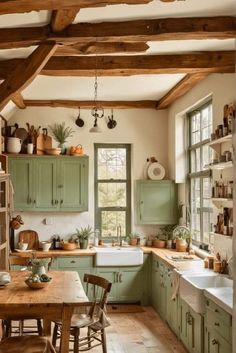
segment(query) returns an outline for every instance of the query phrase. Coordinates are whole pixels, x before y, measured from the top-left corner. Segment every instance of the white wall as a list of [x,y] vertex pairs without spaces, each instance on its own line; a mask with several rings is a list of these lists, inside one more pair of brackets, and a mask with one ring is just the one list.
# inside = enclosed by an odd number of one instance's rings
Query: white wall
[[[21,213],[25,224],[19,230],[30,229],[36,230],[39,233],[40,239],[47,239],[52,235],[57,233],[63,236],[73,234],[75,228],[89,224],[94,226],[94,197],[93,193],[94,185],[94,143],[132,143],[132,187],[136,179],[143,179],[145,163],[148,156],[156,156],[159,162],[167,169],[168,153],[168,124],[166,111],[144,110],[114,110],[114,117],[117,121],[117,127],[113,130],[109,130],[106,125],[104,117],[99,123],[103,131],[101,134],[93,134],[88,132],[93,123],[93,119],[89,110],[81,110],[81,117],[85,122],[84,128],[78,128],[75,124],[75,120],[79,112],[75,109],[55,108],[28,108],[24,110],[18,110],[8,123],[11,124],[16,122],[22,127],[26,127],[26,122],[37,126],[45,127],[56,122],[60,123],[65,121],[68,126],[72,127],[75,132],[74,136],[68,140],[68,145],[73,145],[82,144],[84,148],[85,154],[89,155],[89,211],[81,213],[53,213],[49,215],[48,213]],[[132,229],[147,235],[156,234],[158,228],[154,226],[149,226],[139,227],[134,225],[134,206],[132,206],[132,213],[133,217],[132,224]],[[53,225],[44,225],[44,219],[49,216],[52,217]],[[106,111],[106,115],[111,112]]]
[[[169,123],[168,133],[169,147],[168,162],[170,174],[170,178],[177,180],[183,178],[183,163],[178,164],[178,157],[180,153],[179,148],[182,144],[182,140],[180,135],[175,132],[178,131],[180,118],[184,119],[185,113],[194,106],[207,98],[207,97],[212,96],[213,108],[213,131],[218,124],[222,123],[223,119],[223,109],[224,105],[232,102],[236,102],[235,89],[235,74],[212,74],[193,88],[185,95],[179,99],[172,105],[168,111],[168,125]],[[225,240],[223,236],[220,240],[218,237],[215,241],[216,251],[220,251],[223,255],[227,254],[228,259],[232,254],[232,241],[230,246]],[[187,191],[184,184],[179,184],[179,202],[185,203]]]

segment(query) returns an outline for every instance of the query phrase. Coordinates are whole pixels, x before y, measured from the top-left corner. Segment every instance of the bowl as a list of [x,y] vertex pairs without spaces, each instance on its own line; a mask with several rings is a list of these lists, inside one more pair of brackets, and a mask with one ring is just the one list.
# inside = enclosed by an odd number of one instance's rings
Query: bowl
[[51,242],[43,241],[41,243],[41,247],[43,251],[49,251],[49,250],[51,246]]
[[49,149],[45,149],[46,154],[51,155],[60,155],[61,153],[61,148],[51,148]]
[[42,289],[47,287],[51,282],[51,280],[47,282],[31,282],[27,280],[25,280],[26,285],[30,288],[33,289]]
[[62,249],[65,250],[69,251],[74,250],[77,248],[77,244],[76,243],[62,242],[61,245]]

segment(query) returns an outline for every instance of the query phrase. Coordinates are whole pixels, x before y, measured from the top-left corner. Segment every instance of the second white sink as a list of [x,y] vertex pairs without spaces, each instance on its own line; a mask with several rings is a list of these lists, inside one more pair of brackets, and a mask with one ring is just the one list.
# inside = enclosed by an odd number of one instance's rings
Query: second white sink
[[96,254],[95,258],[96,264],[96,266],[135,266],[143,264],[143,252],[140,248],[134,247],[111,247],[103,248],[95,247]]
[[203,289],[212,288],[233,287],[233,281],[223,276],[213,273],[210,275],[182,276],[180,279],[180,290],[179,288],[180,297],[190,305],[195,312],[202,314],[205,312],[205,305]]

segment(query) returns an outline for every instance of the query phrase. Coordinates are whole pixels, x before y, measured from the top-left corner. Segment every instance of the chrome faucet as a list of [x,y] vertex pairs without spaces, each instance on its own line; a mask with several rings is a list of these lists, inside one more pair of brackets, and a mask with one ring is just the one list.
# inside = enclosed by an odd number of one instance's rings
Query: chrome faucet
[[119,246],[121,247],[122,245],[122,240],[121,229],[121,225],[118,225],[117,228],[117,241]]

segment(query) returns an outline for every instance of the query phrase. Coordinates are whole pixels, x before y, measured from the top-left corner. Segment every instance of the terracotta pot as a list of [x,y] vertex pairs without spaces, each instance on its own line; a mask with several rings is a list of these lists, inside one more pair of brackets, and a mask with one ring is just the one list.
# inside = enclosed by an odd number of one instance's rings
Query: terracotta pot
[[165,240],[155,239],[153,241],[153,246],[157,248],[165,248],[166,244],[166,241]]
[[187,244],[186,240],[184,239],[176,239],[176,251],[181,252],[186,252]]
[[134,246],[138,245],[137,244],[137,241],[139,241],[135,238],[129,240],[129,245]]

